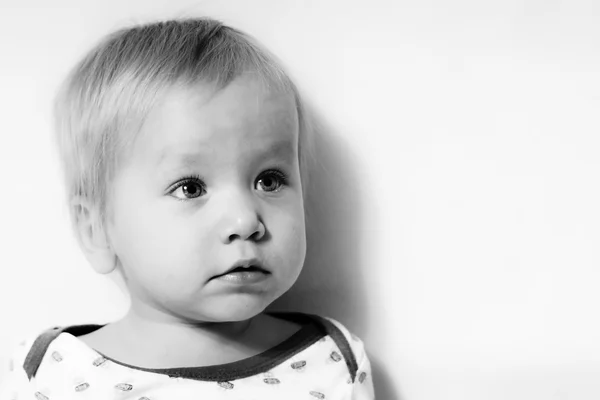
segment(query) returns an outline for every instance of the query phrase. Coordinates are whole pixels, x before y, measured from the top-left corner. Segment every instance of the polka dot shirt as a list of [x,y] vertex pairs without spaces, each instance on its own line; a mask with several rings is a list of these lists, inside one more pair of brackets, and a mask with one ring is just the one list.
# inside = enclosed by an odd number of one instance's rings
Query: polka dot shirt
[[73,399],[166,400],[208,399],[215,400],[282,400],[373,400],[374,395],[370,364],[362,342],[341,324],[333,319],[298,314],[304,319],[303,327],[294,335],[276,347],[258,355],[238,362],[216,366],[191,368],[147,369],[131,366],[109,358],[89,347],[77,337],[78,326],[61,329],[54,335],[50,334],[40,350],[40,336],[22,342],[9,361],[5,378],[0,383],[0,400],[69,400]]

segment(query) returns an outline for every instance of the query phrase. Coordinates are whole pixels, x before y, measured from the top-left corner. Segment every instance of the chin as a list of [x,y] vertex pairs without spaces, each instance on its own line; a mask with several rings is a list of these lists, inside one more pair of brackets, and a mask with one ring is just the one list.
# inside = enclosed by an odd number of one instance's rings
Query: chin
[[262,313],[273,300],[269,301],[262,299],[250,298],[252,299],[239,299],[236,301],[232,301],[222,302],[209,308],[203,307],[205,309],[199,314],[203,315],[197,319],[209,320],[215,322],[235,322],[248,320]]

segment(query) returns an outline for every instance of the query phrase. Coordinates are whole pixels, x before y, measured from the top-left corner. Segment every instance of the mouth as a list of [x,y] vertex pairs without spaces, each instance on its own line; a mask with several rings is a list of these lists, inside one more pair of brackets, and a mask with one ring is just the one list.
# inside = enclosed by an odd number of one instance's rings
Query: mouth
[[267,273],[269,272],[259,266],[251,265],[247,267],[236,267],[228,271],[224,274],[223,275],[231,273],[246,272],[258,272]]
[[271,274],[262,264],[258,259],[250,259],[246,260],[239,260],[232,265],[227,271],[212,278],[222,281],[225,281],[231,283],[243,284],[256,283],[261,281]]
[[236,261],[226,272],[221,275],[225,275],[230,273],[245,272],[255,272],[270,273],[263,266],[261,262],[255,258],[250,259],[245,259]]

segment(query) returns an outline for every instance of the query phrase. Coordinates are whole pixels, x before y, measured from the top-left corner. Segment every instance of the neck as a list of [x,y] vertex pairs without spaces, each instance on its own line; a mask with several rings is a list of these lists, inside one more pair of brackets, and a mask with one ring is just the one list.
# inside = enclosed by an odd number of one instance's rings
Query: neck
[[247,320],[229,322],[195,321],[166,314],[153,310],[140,310],[139,308],[132,306],[127,314],[118,323],[123,327],[130,331],[147,337],[166,338],[173,339],[191,337],[197,340],[211,339],[212,340],[239,340],[243,338],[248,331],[252,322],[252,318]]
[[161,368],[210,365],[234,361],[244,355],[253,353],[256,339],[252,332],[252,322],[254,318],[243,321],[225,322],[192,321],[178,318],[152,310],[142,310],[132,306],[127,314],[123,318],[112,325],[113,332],[123,345],[121,352],[127,351],[131,360],[123,362],[151,368]]

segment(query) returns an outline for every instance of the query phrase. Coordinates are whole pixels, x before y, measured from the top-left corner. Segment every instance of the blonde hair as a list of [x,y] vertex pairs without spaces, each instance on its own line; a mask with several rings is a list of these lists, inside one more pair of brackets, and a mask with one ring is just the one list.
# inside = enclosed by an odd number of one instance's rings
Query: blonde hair
[[[307,180],[306,157],[308,119],[298,90],[276,59],[245,33],[208,18],[197,18],[159,22],[126,28],[109,35],[87,54],[71,71],[60,90],[55,103],[57,143],[64,172],[68,200],[81,196],[99,209],[104,223],[106,218],[109,184],[121,159],[124,150],[130,148],[147,113],[161,92],[176,84],[210,83],[216,85],[217,90],[223,88],[241,73],[250,72],[270,87],[292,93],[295,97],[300,124],[299,153],[303,187]],[[71,206],[71,216],[74,221],[73,210]]]

